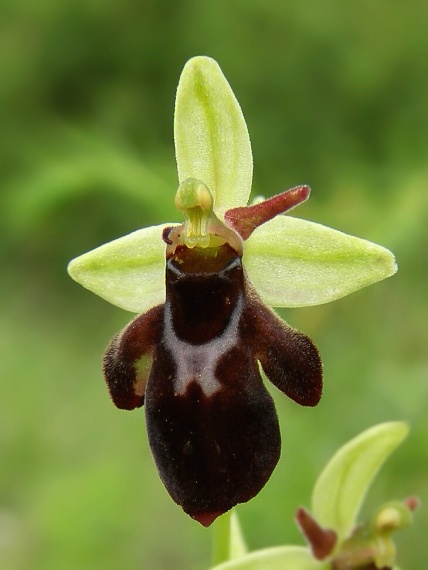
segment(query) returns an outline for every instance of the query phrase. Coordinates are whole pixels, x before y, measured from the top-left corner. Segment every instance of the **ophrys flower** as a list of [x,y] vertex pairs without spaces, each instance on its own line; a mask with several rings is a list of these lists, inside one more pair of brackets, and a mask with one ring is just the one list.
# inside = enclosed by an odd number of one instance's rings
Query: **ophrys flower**
[[174,201],[186,218],[183,225],[168,224],[146,228],[102,246],[70,262],[69,273],[84,286],[124,309],[142,313],[111,341],[104,358],[105,377],[114,403],[120,408],[131,409],[145,405],[149,442],[161,477],[171,496],[188,514],[206,526],[237,503],[249,500],[262,488],[277,463],[280,452],[280,436],[274,404],[262,382],[258,362],[274,385],[301,405],[316,405],[321,395],[321,361],[312,340],[288,326],[266,306],[301,306],[327,302],[394,273],[396,268],[392,254],[384,248],[313,223],[279,215],[307,199],[310,189],[304,185],[247,207],[252,177],[252,161],[249,137],[239,105],[216,63],[209,58],[197,57],[186,63],[177,92],[175,123],[175,142],[180,184]]

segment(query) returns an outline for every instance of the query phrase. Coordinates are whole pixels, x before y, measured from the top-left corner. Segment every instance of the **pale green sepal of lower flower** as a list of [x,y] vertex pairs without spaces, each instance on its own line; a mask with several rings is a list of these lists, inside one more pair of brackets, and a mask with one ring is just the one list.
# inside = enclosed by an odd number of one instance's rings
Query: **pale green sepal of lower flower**
[[113,304],[121,308],[132,312],[141,313],[165,301],[165,244],[162,238],[163,229],[175,224],[163,224],[142,229],[103,245],[72,260],[68,267],[68,272],[73,279],[86,288]]
[[180,78],[176,98],[174,124],[174,133],[176,157],[180,183],[189,178],[195,178],[203,181],[215,198],[215,211],[220,218],[226,210],[247,204],[252,182],[252,157],[251,146],[247,128],[240,106],[234,95],[232,90],[216,61],[207,57],[199,56],[191,59],[186,63]]
[[241,558],[215,566],[210,570],[282,570],[286,569],[295,570],[330,570],[330,565],[327,563],[322,563],[315,560],[312,556],[308,548],[300,546],[281,546],[279,547],[273,547],[252,552]]
[[393,254],[383,247],[373,243],[312,222],[288,216],[281,215],[257,228],[245,242],[244,255],[244,263],[250,280],[262,298],[266,303],[276,307],[296,307],[322,304],[340,298],[361,288],[383,279],[395,273],[397,268]]
[[333,457],[324,469],[316,482],[312,496],[312,515],[322,527],[334,529],[338,536],[338,544],[348,537],[355,525],[358,512],[362,502],[371,483],[377,472],[388,457],[407,435],[409,430],[408,426],[402,422],[389,422],[372,427],[365,431],[342,447]]

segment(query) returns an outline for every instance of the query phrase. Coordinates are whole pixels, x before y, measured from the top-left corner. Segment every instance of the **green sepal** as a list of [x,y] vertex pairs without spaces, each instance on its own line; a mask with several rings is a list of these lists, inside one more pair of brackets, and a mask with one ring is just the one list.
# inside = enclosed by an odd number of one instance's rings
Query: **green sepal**
[[123,309],[137,313],[143,313],[152,307],[165,302],[165,244],[162,238],[162,233],[165,228],[175,224],[163,224],[142,229],[103,245],[72,260],[68,267],[68,272],[73,279],[86,288],[113,304]]
[[257,228],[245,242],[244,261],[250,280],[264,301],[271,306],[280,307],[296,307],[322,304],[345,296],[361,288],[383,279],[395,273],[397,268],[393,254],[383,247],[370,242],[306,220],[281,215]]
[[191,59],[187,62],[181,75],[177,91],[174,124],[174,134],[178,174],[180,183],[190,177],[203,181],[215,198],[215,211],[220,218],[226,210],[247,204],[251,188],[252,178],[252,157],[251,146],[247,128],[240,106],[233,93],[218,64],[211,58],[200,56]]

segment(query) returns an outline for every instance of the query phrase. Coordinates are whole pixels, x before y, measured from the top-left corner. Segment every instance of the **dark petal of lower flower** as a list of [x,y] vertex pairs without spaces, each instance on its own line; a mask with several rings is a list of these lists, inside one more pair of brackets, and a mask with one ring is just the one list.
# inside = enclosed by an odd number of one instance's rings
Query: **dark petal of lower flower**
[[181,506],[185,512],[205,526],[238,503],[247,501],[258,493],[271,475],[280,455],[280,438],[278,422],[272,399],[263,385],[256,361],[245,347],[232,349],[219,358],[216,368],[216,377],[221,385],[209,396],[197,380],[189,382],[184,393],[174,392],[174,381],[177,369],[173,354],[161,345],[155,350],[152,372],[146,389],[146,419],[150,445],[161,478],[173,500]]
[[316,559],[321,561],[326,559],[332,552],[337,542],[337,534],[334,530],[321,527],[318,523],[306,509],[300,507],[297,511],[296,516],[296,520],[310,547],[313,555]]
[[112,339],[104,354],[103,363],[104,376],[113,402],[118,408],[131,410],[143,406],[145,389],[151,368],[153,347],[158,341],[162,323],[163,304],[150,310],[146,313],[137,317],[126,327]]
[[273,384],[289,397],[301,405],[310,406],[316,406],[321,398],[322,388],[322,365],[319,353],[315,345],[306,335],[293,329],[262,303],[255,293],[251,292],[246,305],[244,317],[242,321],[241,332],[244,341],[253,348],[255,356],[259,360],[266,375]]

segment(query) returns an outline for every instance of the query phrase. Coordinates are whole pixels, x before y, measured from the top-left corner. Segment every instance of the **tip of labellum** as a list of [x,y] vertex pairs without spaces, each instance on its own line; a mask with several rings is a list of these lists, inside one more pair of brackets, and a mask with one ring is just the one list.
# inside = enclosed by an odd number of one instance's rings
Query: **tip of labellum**
[[192,513],[188,513],[190,516],[192,518],[201,524],[205,527],[207,527],[211,525],[215,520],[218,516],[222,515],[224,513],[219,511],[220,512],[208,512]]

